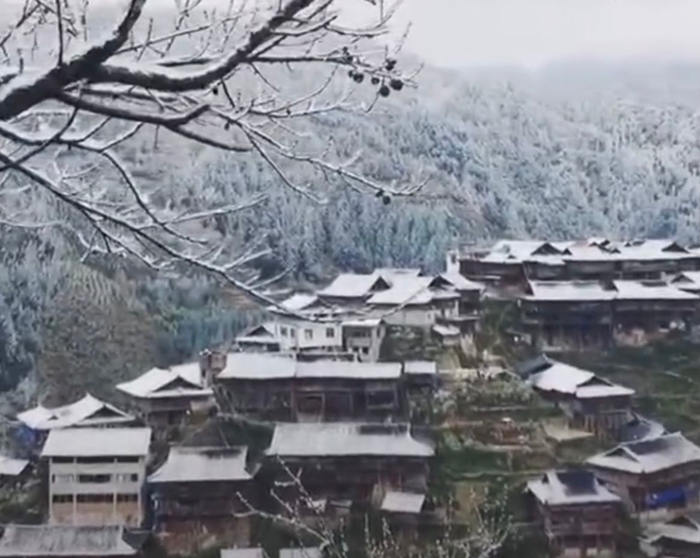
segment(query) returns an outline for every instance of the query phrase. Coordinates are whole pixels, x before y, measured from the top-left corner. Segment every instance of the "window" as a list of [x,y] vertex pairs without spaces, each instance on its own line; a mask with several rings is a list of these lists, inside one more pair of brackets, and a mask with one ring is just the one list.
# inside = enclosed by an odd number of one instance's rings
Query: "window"
[[78,494],[77,499],[78,503],[112,503],[112,494]]
[[311,329],[305,329],[304,331],[305,339],[308,340],[312,340],[313,338],[313,330]]
[[52,475],[52,482],[54,483],[58,482],[61,483],[65,483],[74,482],[75,478],[73,474],[54,474],[56,475]]
[[138,480],[138,474],[132,473],[121,473],[115,475],[115,481],[120,482],[137,482]]
[[78,483],[107,483],[111,481],[111,475],[107,474],[79,474],[78,477]]
[[117,502],[120,503],[133,502],[137,502],[139,497],[135,494],[118,494],[117,497]]
[[393,407],[395,403],[395,395],[393,391],[387,390],[382,390],[380,391],[373,391],[367,393],[367,404],[368,408],[377,407],[382,408],[389,407]]
[[362,354],[367,355],[369,354],[369,348],[367,347],[362,347]]
[[331,327],[330,328],[326,328],[326,336],[327,338],[331,338],[335,337],[335,329]]
[[298,412],[302,413],[317,414],[321,413],[323,406],[323,400],[321,396],[317,395],[307,395],[299,398],[297,405]]
[[112,463],[118,460],[114,457],[83,457],[77,459],[77,463],[93,464],[100,463]]
[[53,503],[72,503],[73,501],[73,495],[66,495],[56,494],[58,495],[53,495],[52,499]]
[[296,330],[292,328],[290,328],[290,336],[291,338],[295,338],[296,336]]
[[286,337],[288,332],[286,327],[282,327],[281,326],[280,331],[281,336]]

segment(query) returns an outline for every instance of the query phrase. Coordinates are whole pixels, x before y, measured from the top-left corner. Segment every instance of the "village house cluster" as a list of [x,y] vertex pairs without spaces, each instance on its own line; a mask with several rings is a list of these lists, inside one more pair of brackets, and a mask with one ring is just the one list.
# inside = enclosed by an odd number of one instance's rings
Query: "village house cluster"
[[[195,551],[205,538],[232,546],[221,556],[252,556],[261,549],[247,548],[251,541],[251,519],[257,512],[282,513],[284,504],[293,505],[311,498],[314,505],[305,511],[332,516],[348,513],[351,507],[373,508],[384,514],[419,514],[424,507],[433,445],[428,436],[415,433],[409,421],[408,393],[433,389],[437,375],[435,362],[365,362],[326,358],[304,360],[291,353],[203,352],[198,362],[148,371],[133,380],[116,385],[130,414],[89,394],[71,404],[50,409],[40,405],[19,414],[19,437],[46,468],[48,522],[43,526],[11,526],[0,539],[0,556],[66,556],[137,556],[146,539],[142,532],[153,532],[165,547],[176,552]],[[219,414],[265,421],[274,428],[267,448],[253,452],[247,446],[168,444],[176,429],[210,416],[216,410]],[[1,473],[16,478],[31,461],[5,459]],[[320,556],[319,548],[282,549],[279,556]],[[157,447],[169,446],[161,457]]]
[[614,345],[640,345],[673,329],[689,329],[693,324],[700,302],[700,249],[687,248],[672,240],[637,240],[620,242],[601,238],[559,242],[502,240],[483,250],[471,248],[449,252],[447,259],[448,274],[458,272],[467,278],[485,285],[489,298],[505,300],[517,300],[519,309],[519,330],[515,332],[544,350],[574,349],[597,347],[604,348]]
[[[471,352],[485,303],[518,302],[520,333],[545,350],[643,342],[673,328],[690,329],[700,300],[700,254],[670,241],[611,242],[603,239],[569,242],[500,241],[487,251],[449,252],[447,273],[427,276],[414,269],[378,269],[368,274],[344,273],[316,292],[295,293],[269,309],[270,319],[238,336],[227,351],[204,350],[198,361],[149,370],[115,386],[122,399],[114,405],[87,394],[71,404],[49,408],[39,405],[18,414],[18,440],[28,453],[22,458],[0,458],[0,477],[17,480],[33,469],[43,471],[48,514],[45,525],[9,525],[0,538],[0,556],[138,556],[153,533],[168,550],[195,551],[204,539],[228,546],[220,558],[252,558],[264,555],[251,534],[255,511],[279,515],[290,502],[301,516],[343,517],[353,509],[372,509],[395,520],[421,517],[431,510],[428,482],[435,449],[428,427],[416,419],[414,404],[418,398],[432,398],[439,383],[438,364],[428,358],[385,361],[381,346],[397,330],[419,331],[440,346]],[[568,428],[589,433],[608,449],[587,458],[579,468],[547,471],[526,484],[527,499],[554,552],[566,556],[614,556],[624,514],[632,514],[644,525],[641,547],[649,556],[700,557],[700,449],[682,435],[632,411],[635,391],[597,374],[543,355],[515,366],[514,375],[562,412]],[[188,445],[177,441],[182,430],[211,420],[221,427],[227,420],[272,428],[265,447],[242,444],[233,446],[203,437]],[[284,548],[279,558],[320,558],[321,548]]]
[[327,286],[312,293],[295,293],[269,309],[273,319],[248,330],[236,338],[237,345],[244,350],[277,351],[294,351],[311,359],[315,354],[340,356],[365,362],[374,362],[380,359],[379,351],[389,326],[401,326],[428,330],[439,342],[450,345],[470,341],[477,328],[481,312],[482,285],[468,280],[458,272],[426,276],[417,269],[383,268],[367,274],[347,273],[340,274]]
[[563,411],[569,427],[589,431],[612,448],[588,457],[580,468],[548,472],[527,484],[527,492],[533,499],[533,512],[539,519],[552,549],[560,556],[616,556],[616,544],[621,532],[621,520],[626,513],[639,521],[644,531],[640,546],[647,556],[683,558],[700,555],[700,539],[697,535],[697,513],[700,508],[700,448],[678,432],[669,432],[660,424],[632,412],[633,391],[588,371],[542,356],[518,365],[516,371],[537,393]]

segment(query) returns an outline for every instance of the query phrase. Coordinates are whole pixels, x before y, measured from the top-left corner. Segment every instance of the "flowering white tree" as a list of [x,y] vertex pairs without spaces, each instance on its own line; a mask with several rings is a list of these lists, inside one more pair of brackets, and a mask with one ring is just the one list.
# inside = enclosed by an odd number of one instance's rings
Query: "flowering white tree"
[[[216,217],[237,212],[261,202],[265,195],[207,203],[205,199],[185,210],[174,204],[168,184],[141,184],[120,154],[120,147],[150,128],[153,134],[171,134],[242,157],[257,157],[273,170],[281,183],[303,195],[321,199],[315,184],[298,184],[289,175],[294,164],[311,168],[319,184],[329,179],[384,198],[412,194],[420,185],[418,180],[407,179],[408,188],[382,184],[358,172],[354,164],[360,152],[341,159],[332,153],[330,137],[322,151],[303,134],[303,120],[336,110],[369,110],[375,101],[411,83],[412,76],[401,73],[395,53],[378,44],[396,7],[368,0],[351,0],[377,13],[366,26],[344,25],[338,0],[177,0],[148,15],[148,0],[122,0],[109,9],[88,0],[22,0],[12,21],[4,5],[0,36],[0,225],[36,228],[58,226],[80,245],[85,254],[106,253],[134,256],[156,270],[184,263],[211,273],[269,303],[256,289],[261,286],[245,268],[261,252],[253,243],[246,245],[204,234],[201,224]],[[276,81],[282,68],[289,73],[307,67],[326,68],[323,78],[301,94]],[[373,93],[362,102],[348,84]],[[334,86],[337,77],[346,81],[343,88]]]

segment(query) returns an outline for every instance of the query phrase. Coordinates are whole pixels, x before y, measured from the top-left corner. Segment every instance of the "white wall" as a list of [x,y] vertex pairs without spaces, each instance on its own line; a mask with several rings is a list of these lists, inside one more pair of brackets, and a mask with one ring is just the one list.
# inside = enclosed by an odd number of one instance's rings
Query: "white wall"
[[[342,348],[342,329],[339,323],[323,323],[285,318],[283,319],[278,319],[275,325],[276,330],[275,333],[280,341],[280,348],[283,350],[306,349],[330,347],[335,348]],[[332,336],[327,334],[332,331]]]

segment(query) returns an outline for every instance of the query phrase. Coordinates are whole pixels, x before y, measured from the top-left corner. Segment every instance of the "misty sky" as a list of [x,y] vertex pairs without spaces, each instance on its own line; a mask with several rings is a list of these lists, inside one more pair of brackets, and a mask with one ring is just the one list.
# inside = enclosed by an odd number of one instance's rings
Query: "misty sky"
[[700,0],[405,0],[396,19],[399,27],[411,20],[413,26],[406,45],[406,49],[434,64],[451,67],[505,65],[538,67],[551,62],[572,58],[599,58],[610,60],[645,57],[700,60]]

